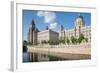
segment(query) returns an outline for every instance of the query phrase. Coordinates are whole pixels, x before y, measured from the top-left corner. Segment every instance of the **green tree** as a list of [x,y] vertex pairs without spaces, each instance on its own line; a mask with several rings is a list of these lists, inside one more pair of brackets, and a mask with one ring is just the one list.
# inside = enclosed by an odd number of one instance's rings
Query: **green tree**
[[28,44],[26,40],[24,40],[23,43],[23,52],[27,52],[27,44]]
[[23,41],[23,46],[27,46],[27,44],[28,44],[26,40]]
[[66,39],[67,44],[70,44],[70,41],[68,37]]
[[77,44],[77,39],[73,36],[71,36],[71,40],[72,44]]
[[79,43],[81,43],[85,38],[83,34],[80,34],[78,40]]
[[51,45],[58,45],[60,43],[59,40],[50,40],[47,42]]
[[66,37],[63,37],[59,39],[59,43],[61,44],[65,44],[66,42]]
[[42,44],[46,44],[48,42],[46,40],[42,40],[41,42]]

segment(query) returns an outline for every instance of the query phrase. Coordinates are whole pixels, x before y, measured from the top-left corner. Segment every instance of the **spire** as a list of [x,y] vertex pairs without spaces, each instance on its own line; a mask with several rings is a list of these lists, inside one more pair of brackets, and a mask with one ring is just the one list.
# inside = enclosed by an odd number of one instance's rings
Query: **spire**
[[34,25],[35,25],[34,20],[32,18],[31,24]]
[[34,28],[33,29],[35,28],[35,24],[33,18],[30,24],[30,28]]
[[81,13],[78,13],[78,18],[84,19],[83,18],[83,16],[81,16]]
[[33,18],[31,23],[33,28],[35,28],[35,24]]
[[65,29],[64,28],[62,24],[61,27],[61,31]]

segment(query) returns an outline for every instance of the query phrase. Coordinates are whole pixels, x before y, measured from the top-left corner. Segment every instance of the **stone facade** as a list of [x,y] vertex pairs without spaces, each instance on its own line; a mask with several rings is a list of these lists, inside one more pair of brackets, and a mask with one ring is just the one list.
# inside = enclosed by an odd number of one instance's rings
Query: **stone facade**
[[40,31],[37,29],[33,20],[32,21],[29,28],[28,37],[28,42],[34,44],[41,43],[41,41],[46,40],[46,41],[51,40],[55,40],[60,38],[61,39],[62,39],[66,37],[71,38],[73,36],[77,38],[79,38],[80,33],[81,34],[85,35],[83,36],[88,39],[88,42],[91,42],[91,26],[85,26],[84,18],[80,15],[76,18],[76,19],[74,23],[75,27],[74,25],[74,28],[70,29],[66,29],[68,30],[64,29],[64,28],[61,24],[61,27],[60,32],[57,32],[53,31],[47,27],[46,28],[45,30],[41,31]]
[[32,44],[37,44],[37,34],[39,31],[35,26],[35,24],[33,20],[32,21],[29,28],[28,37],[28,42]]
[[66,29],[68,30],[64,29],[64,28],[61,24],[61,29],[59,33],[59,38],[63,38],[66,37],[71,38],[73,36],[77,38],[79,38],[80,33],[81,34],[85,35],[83,36],[88,39],[88,42],[92,41],[91,40],[91,26],[85,26],[85,23],[83,17],[79,15],[76,19],[74,25],[75,23],[75,27],[71,29]]
[[40,41],[47,40],[45,41],[51,40],[55,40],[59,39],[59,33],[51,30],[47,28],[45,28],[47,29],[42,31],[38,32],[40,31],[35,27],[35,24],[33,20],[32,19],[32,23],[30,25],[28,35],[28,42],[35,45],[35,44],[40,43],[42,42]]
[[43,30],[45,31],[38,32],[38,42],[41,43],[41,41],[46,40],[46,41],[50,40],[54,40],[59,39],[59,33],[56,32],[49,29],[47,30]]

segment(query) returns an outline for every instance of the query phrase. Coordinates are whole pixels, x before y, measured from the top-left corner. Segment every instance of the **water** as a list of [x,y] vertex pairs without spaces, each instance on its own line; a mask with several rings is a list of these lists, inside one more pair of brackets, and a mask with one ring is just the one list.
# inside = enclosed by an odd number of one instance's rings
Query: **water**
[[28,53],[27,50],[28,49],[27,46],[23,46],[23,61],[24,63],[29,62],[38,62],[49,61],[53,61],[66,60],[66,59],[59,57],[52,56],[38,53]]
[[25,52],[23,54],[23,61],[24,63],[29,62],[42,62],[46,61],[44,62],[49,61],[56,61],[67,60],[65,59],[60,57],[50,56],[44,54],[32,53],[31,56],[31,60],[30,57],[29,53]]
[[25,52],[23,52],[23,62],[29,62],[29,53]]

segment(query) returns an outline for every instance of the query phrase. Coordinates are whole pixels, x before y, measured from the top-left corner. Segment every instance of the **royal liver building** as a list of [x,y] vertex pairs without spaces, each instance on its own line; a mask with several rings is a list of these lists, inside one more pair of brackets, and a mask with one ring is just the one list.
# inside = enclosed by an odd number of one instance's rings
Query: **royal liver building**
[[36,28],[34,20],[32,20],[32,21],[29,28],[28,35],[28,42],[34,44],[35,44],[39,43],[40,45],[41,41],[46,40],[46,41],[51,40],[58,40],[62,38],[68,37],[69,38],[73,37],[72,36],[76,38],[79,38],[80,34],[83,34],[85,38],[87,38],[89,44],[91,40],[91,26],[89,25],[90,26],[86,26],[84,20],[83,16],[79,15],[78,16],[75,21],[74,24],[75,25],[74,28],[70,29],[64,29],[64,28],[61,24],[61,29],[59,29],[59,32],[56,32],[46,27],[46,29],[42,31],[39,31],[38,28]]

